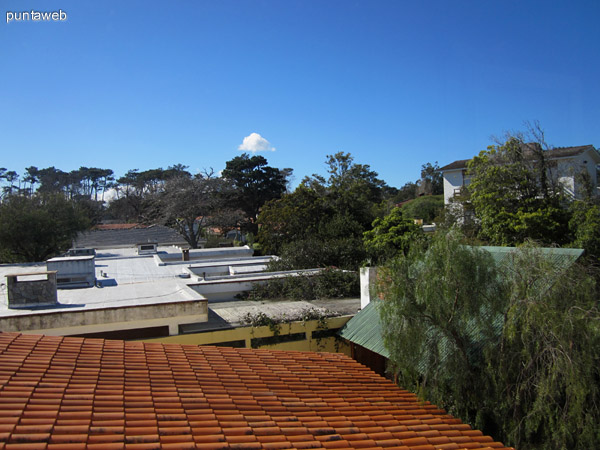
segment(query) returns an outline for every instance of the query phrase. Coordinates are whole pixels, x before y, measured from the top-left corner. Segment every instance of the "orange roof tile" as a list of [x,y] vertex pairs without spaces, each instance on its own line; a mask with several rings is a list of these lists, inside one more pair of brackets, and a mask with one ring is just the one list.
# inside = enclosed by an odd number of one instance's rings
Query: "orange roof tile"
[[316,448],[374,449],[505,448],[499,443],[455,419],[433,405],[420,403],[417,398],[344,355],[337,354],[225,348],[26,335],[0,332],[0,449],[125,449],[129,450],[170,449],[293,449]]

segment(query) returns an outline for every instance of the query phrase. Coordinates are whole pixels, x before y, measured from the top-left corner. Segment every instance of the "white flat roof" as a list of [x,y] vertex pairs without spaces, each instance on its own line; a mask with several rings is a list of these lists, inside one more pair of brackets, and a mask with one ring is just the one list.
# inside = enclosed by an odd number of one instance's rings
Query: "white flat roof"
[[[95,267],[97,286],[85,288],[58,289],[58,304],[71,306],[69,310],[102,308],[196,300],[202,298],[187,286],[190,280],[178,277],[183,271],[182,265],[157,266],[152,255],[138,255],[136,247],[99,250],[96,255]],[[19,264],[0,265],[0,317],[17,315],[40,314],[47,312],[56,312],[57,307],[18,310],[8,308],[8,295],[5,276],[17,273],[46,273],[46,263],[35,264]],[[93,256],[82,256],[69,259],[87,259]]]
[[80,260],[90,260],[94,258],[94,255],[85,255],[81,256],[75,256],[59,257],[55,257],[48,260],[46,261],[49,262],[67,261]]

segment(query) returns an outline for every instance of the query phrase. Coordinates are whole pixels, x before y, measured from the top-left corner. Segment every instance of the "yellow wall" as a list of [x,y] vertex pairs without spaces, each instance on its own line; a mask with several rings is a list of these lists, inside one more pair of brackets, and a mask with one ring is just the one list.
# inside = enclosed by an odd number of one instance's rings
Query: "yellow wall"
[[[338,352],[350,355],[350,346],[344,341],[335,337],[312,338],[313,331],[321,331],[325,329],[337,329],[343,327],[352,316],[344,316],[326,319],[322,322],[316,320],[301,322],[281,323],[279,327],[279,336],[301,333],[305,335],[303,340],[299,340],[288,342],[281,342],[269,345],[260,345],[260,348],[267,348],[285,350],[307,351]],[[234,341],[244,341],[246,348],[252,348],[252,339],[274,337],[274,331],[267,326],[255,327],[246,326],[230,329],[173,336],[142,340],[146,342],[156,342],[201,345],[212,345]]]

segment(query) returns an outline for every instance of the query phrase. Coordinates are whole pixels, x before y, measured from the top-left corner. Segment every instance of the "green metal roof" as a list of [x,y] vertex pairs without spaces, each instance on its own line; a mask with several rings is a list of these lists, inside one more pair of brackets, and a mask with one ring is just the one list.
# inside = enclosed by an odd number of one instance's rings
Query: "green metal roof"
[[[540,252],[551,259],[552,263],[557,266],[567,268],[574,263],[577,259],[583,255],[584,251],[583,249],[570,248],[536,248],[535,250]],[[496,265],[507,263],[510,259],[510,255],[518,249],[514,247],[484,246],[478,247],[479,248],[488,251],[492,256]]]
[[381,325],[378,307],[379,301],[373,301],[360,311],[351,319],[346,324],[338,333],[341,337],[387,358],[389,358],[389,353],[384,344],[381,329]]
[[[378,308],[379,300],[375,300],[370,303],[350,320],[346,324],[338,333],[339,336],[355,344],[359,345],[389,359],[389,353],[383,342],[382,331],[379,312]],[[583,254],[584,250],[580,249],[564,248],[539,248],[543,253],[551,258],[553,264],[558,268],[568,268]],[[480,248],[490,252],[496,264],[499,265],[510,263],[510,255],[517,249],[514,247],[481,246]],[[476,341],[476,336],[480,334],[480,331],[474,326],[469,328],[468,332]],[[503,324],[494,322],[494,326],[500,329]]]

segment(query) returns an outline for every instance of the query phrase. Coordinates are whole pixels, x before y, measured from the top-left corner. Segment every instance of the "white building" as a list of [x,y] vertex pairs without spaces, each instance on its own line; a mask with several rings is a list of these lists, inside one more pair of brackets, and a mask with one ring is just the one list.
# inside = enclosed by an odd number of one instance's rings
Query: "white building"
[[[97,249],[94,255],[52,258],[45,263],[0,264],[0,331],[53,335],[129,339],[156,338],[196,332],[209,326],[209,305],[233,303],[220,309],[245,310],[239,307],[238,294],[252,289],[253,285],[264,283],[274,278],[317,274],[321,269],[278,272],[264,272],[273,256],[254,257],[249,246],[207,249],[190,249],[171,246],[159,246],[153,249],[139,251],[139,246]],[[288,313],[298,307],[285,301],[279,308]],[[260,312],[274,308],[260,304],[250,308],[249,313],[260,307]]]
[[[580,198],[582,194],[582,186],[577,177],[581,172],[587,172],[592,184],[596,189],[597,194],[598,181],[597,168],[600,163],[600,153],[591,145],[557,148],[545,152],[548,161],[551,161],[551,176],[561,184],[566,194],[572,198]],[[467,164],[470,159],[455,161],[441,168],[444,184],[444,200],[446,205],[450,203],[452,199],[461,194],[464,187],[468,185],[470,181],[467,172]]]
[[[0,330],[65,336],[72,335],[94,337],[140,338],[178,335],[182,327],[207,322],[209,298],[201,293],[198,287],[201,283],[191,278],[195,265],[201,265],[204,272],[214,271],[212,265],[219,265],[219,270],[227,274],[240,268],[250,271],[262,272],[270,258],[254,259],[250,247],[243,247],[187,251],[188,259],[184,261],[181,248],[160,246],[156,253],[139,254],[137,246],[98,250],[94,255],[51,258],[45,263],[13,264],[0,264]],[[232,298],[236,291],[230,288]]]

